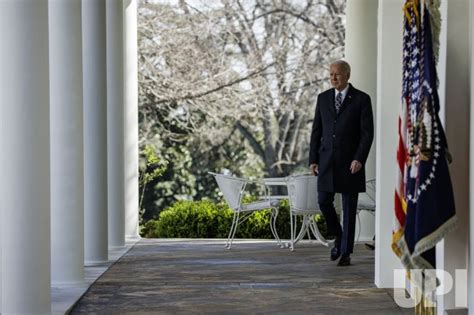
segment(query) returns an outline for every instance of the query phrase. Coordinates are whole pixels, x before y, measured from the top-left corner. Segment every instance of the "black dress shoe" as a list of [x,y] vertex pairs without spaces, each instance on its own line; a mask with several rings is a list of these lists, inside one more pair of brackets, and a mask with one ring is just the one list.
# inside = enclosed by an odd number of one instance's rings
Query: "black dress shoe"
[[351,265],[351,262],[350,255],[345,254],[343,255],[342,255],[337,265],[338,266],[347,266]]
[[341,252],[339,247],[338,246],[334,246],[331,250],[331,254],[330,257],[331,261],[335,261],[336,260],[341,256]]

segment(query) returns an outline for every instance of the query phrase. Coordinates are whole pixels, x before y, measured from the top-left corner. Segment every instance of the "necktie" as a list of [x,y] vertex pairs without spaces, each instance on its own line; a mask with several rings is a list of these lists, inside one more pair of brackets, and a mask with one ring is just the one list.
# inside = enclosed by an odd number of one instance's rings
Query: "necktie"
[[342,94],[343,93],[339,92],[336,97],[335,102],[335,110],[338,115],[340,109],[342,105]]

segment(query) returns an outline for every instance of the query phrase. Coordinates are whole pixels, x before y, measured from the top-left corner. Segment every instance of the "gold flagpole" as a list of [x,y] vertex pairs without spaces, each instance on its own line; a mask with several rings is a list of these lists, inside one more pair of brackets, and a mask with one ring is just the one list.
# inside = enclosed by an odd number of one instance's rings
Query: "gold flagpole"
[[415,288],[415,301],[420,301],[415,307],[415,315],[436,315],[437,313],[436,300],[436,296],[435,291],[429,292],[427,293],[425,289],[425,284],[422,280],[422,285],[420,289],[417,285]]

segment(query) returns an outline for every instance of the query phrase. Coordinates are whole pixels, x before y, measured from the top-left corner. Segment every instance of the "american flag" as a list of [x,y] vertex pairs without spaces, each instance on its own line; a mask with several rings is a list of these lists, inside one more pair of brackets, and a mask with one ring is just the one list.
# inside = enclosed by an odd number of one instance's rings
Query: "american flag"
[[418,26],[419,22],[419,15],[415,4],[408,0],[404,6],[403,54],[403,66],[402,99],[402,104],[400,114],[398,121],[398,132],[399,138],[397,150],[397,183],[395,193],[395,217],[392,238],[392,249],[400,258],[402,253],[397,244],[403,236],[405,223],[406,219],[407,205],[405,193],[406,181],[406,165],[409,158],[408,151],[410,147],[408,136],[408,128],[412,127],[410,120],[410,111],[411,105],[416,105],[418,100],[416,87],[419,87],[420,71],[420,51]]
[[[418,270],[436,269],[435,246],[456,224],[456,219],[453,192],[447,162],[447,143],[443,127],[438,115],[440,105],[437,90],[437,78],[431,27],[430,11],[435,9],[425,0],[422,15],[419,0],[407,0],[404,7],[403,69],[402,107],[399,119],[399,142],[397,152],[397,165],[398,173],[395,196],[395,220],[392,238],[392,248],[407,270],[420,269]],[[433,275],[425,273],[425,277]]]

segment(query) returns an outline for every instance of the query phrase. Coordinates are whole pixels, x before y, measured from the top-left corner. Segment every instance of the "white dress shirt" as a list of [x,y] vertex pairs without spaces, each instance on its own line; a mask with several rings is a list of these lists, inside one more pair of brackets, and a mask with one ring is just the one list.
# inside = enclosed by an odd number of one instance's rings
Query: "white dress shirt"
[[335,90],[335,98],[336,98],[338,93],[342,93],[342,97],[341,104],[342,104],[348,92],[349,86],[349,84],[347,84],[347,86],[343,89],[345,90],[339,91],[336,89]]

